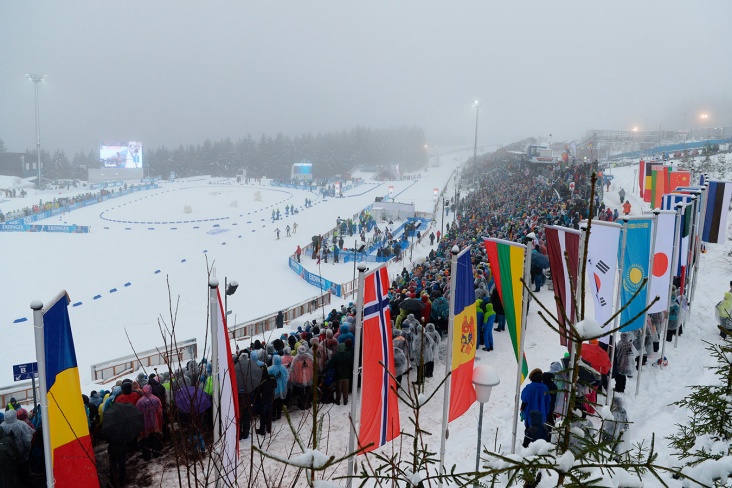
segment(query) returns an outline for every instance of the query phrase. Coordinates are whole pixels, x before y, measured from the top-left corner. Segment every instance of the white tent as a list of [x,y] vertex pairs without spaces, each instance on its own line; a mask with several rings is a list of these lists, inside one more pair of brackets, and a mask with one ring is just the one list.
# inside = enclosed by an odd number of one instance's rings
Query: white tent
[[31,182],[27,181],[22,178],[15,176],[6,176],[0,175],[0,190],[7,190],[27,188],[33,188],[36,186]]

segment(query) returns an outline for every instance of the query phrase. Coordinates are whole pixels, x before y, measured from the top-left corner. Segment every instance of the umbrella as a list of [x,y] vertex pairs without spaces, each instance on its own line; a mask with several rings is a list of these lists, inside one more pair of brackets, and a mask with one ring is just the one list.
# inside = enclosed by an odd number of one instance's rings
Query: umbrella
[[581,357],[589,364],[601,374],[608,374],[611,367],[611,362],[609,358],[608,353],[597,344],[583,344]]
[[420,300],[412,298],[404,300],[400,303],[399,308],[406,311],[411,312],[421,312],[424,307],[424,303]]
[[531,265],[538,267],[542,269],[545,269],[549,267],[549,262],[548,257],[544,255],[537,251],[538,252],[532,252],[531,257]]
[[202,413],[212,406],[211,396],[205,393],[202,388],[194,386],[186,386],[175,392],[175,402],[179,411],[186,413],[192,413],[191,410],[195,413]]
[[111,403],[104,412],[102,431],[110,442],[128,443],[137,438],[144,428],[144,418],[142,412],[133,405],[126,403]]

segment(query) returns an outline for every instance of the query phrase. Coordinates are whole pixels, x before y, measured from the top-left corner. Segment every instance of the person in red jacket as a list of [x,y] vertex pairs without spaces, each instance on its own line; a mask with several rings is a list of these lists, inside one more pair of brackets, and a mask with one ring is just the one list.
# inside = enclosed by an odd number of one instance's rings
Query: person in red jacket
[[422,310],[421,320],[422,324],[426,324],[426,323],[430,322],[430,318],[432,307],[431,301],[429,300],[429,296],[426,292],[422,292],[421,296],[421,300],[425,306]]

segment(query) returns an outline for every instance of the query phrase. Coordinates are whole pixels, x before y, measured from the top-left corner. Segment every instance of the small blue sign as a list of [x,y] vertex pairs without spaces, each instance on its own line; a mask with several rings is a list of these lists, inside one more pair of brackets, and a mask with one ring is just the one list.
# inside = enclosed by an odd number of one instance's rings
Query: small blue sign
[[13,371],[14,381],[21,381],[31,379],[38,376],[38,366],[36,361],[31,363],[21,364],[17,365],[13,365]]

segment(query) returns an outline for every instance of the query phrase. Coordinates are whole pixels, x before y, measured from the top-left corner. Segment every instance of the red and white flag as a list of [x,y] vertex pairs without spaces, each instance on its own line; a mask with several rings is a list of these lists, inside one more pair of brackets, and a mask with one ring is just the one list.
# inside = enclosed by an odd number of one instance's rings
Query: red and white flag
[[671,278],[671,269],[674,246],[676,211],[661,211],[658,215],[656,222],[656,228],[655,247],[653,253],[652,278],[650,282],[650,295],[651,301],[657,295],[659,299],[647,312],[652,313],[662,312],[668,310],[668,289]]
[[384,265],[366,275],[363,293],[363,341],[362,382],[360,424],[358,439],[359,449],[373,443],[363,451],[368,452],[381,446],[398,436],[400,432],[400,422],[398,408],[397,385],[394,379],[394,357],[388,291],[389,284],[388,271]]
[[[575,300],[572,298],[576,291],[579,255],[580,232],[574,229],[557,226],[547,226],[545,230],[550,269],[555,296],[559,298],[564,311],[563,315],[558,302],[557,310],[560,332],[560,344],[567,347],[569,338],[565,328],[564,313],[573,324],[575,320]],[[565,258],[565,251],[568,255],[569,267]]]
[[[593,297],[595,320],[602,325],[609,321],[614,312],[615,287],[618,263],[618,255],[622,226],[614,223],[593,220],[587,247],[586,277]],[[606,336],[599,341],[606,342],[610,339]],[[607,328],[611,328],[612,324],[608,324]]]
[[221,476],[228,480],[231,486],[236,486],[236,478],[239,453],[239,418],[238,391],[236,383],[236,378],[225,315],[219,289],[217,287],[218,329],[217,334],[218,356],[217,360],[218,366],[217,373],[220,384],[219,393],[220,399],[219,403],[221,426],[220,448],[221,456]]

